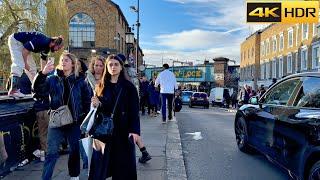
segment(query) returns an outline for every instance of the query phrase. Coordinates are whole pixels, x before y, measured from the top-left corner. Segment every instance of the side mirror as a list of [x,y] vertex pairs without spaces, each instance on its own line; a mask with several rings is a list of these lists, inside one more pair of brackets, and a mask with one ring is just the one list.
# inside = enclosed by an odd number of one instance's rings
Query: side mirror
[[254,96],[249,99],[249,104],[258,105],[258,97]]

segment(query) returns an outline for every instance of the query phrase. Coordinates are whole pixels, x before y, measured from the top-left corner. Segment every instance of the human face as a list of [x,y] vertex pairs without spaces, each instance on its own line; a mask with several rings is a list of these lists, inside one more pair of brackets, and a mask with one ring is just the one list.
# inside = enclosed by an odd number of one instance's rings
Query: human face
[[107,63],[107,67],[108,71],[112,76],[119,75],[122,69],[122,67],[119,61],[114,59],[110,59]]
[[94,70],[94,73],[97,74],[102,74],[104,70],[104,66],[101,60],[95,60],[94,67],[93,66]]
[[62,70],[65,71],[72,71],[72,70],[74,66],[74,64],[73,64],[71,59],[67,56],[66,55],[64,56],[63,57],[60,62],[61,66],[62,66]]

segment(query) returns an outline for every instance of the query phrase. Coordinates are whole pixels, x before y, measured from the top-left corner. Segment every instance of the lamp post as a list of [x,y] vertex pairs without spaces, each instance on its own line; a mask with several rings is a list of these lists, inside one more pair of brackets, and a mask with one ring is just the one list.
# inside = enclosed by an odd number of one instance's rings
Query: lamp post
[[131,32],[126,32],[126,37],[125,41],[126,39],[127,49],[127,56],[128,62],[130,65],[131,67],[133,64],[133,62],[131,56],[130,57],[132,45],[134,44],[134,33],[130,31]]
[[140,19],[139,4],[139,0],[137,0],[137,7],[133,6],[130,6],[130,7],[133,11],[137,13],[137,19],[136,23],[137,31],[137,35],[136,50],[136,57],[135,62],[136,66],[136,70],[137,74],[139,72],[138,69],[138,60],[139,54],[138,56],[139,50],[139,33],[140,21],[139,17]]

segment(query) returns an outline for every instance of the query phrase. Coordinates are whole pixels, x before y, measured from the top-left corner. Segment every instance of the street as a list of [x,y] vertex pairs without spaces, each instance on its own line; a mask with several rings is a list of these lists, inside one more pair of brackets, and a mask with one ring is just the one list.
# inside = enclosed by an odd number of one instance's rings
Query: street
[[[210,107],[210,109],[203,109],[202,107],[190,108],[188,106],[184,106],[180,113],[176,113],[180,132],[183,153],[188,180],[216,179],[231,180],[235,179],[266,180],[284,180],[289,178],[288,175],[276,166],[268,161],[265,157],[260,154],[248,155],[239,151],[236,144],[233,126],[235,113],[231,112],[227,112],[223,109]],[[201,134],[194,132],[201,132]]]

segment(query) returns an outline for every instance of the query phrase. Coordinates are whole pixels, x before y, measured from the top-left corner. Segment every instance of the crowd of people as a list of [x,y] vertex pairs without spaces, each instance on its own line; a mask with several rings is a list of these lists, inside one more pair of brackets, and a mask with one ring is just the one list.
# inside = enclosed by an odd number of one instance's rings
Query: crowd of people
[[[79,179],[80,169],[80,155],[83,162],[83,169],[89,169],[89,179],[105,179],[109,177],[115,179],[137,179],[137,175],[135,155],[135,144],[139,147],[142,155],[139,159],[139,163],[146,163],[151,157],[142,141],[140,134],[140,109],[145,115],[144,106],[148,106],[148,114],[153,117],[157,116],[160,106],[160,94],[159,83],[164,88],[163,80],[155,77],[148,82],[145,77],[141,78],[137,88],[137,81],[131,67],[126,62],[126,57],[122,54],[92,57],[88,68],[85,63],[69,52],[64,51],[59,58],[59,63],[55,66],[53,58],[48,60],[49,52],[53,53],[63,48],[63,36],[50,37],[38,32],[19,32],[11,35],[8,41],[12,61],[10,82],[8,95],[15,98],[21,98],[32,92],[35,100],[34,107],[39,128],[40,148],[40,154],[45,155],[43,168],[42,179],[47,180],[51,179],[59,154],[59,150],[63,141],[67,142],[69,149],[68,171],[71,179]],[[79,140],[91,134],[83,134],[80,130],[80,125],[90,109],[91,105],[104,115],[112,117],[114,126],[112,134],[98,139],[93,139],[93,151],[91,164],[88,164],[88,158]],[[51,121],[54,113],[61,109],[70,114],[72,122],[62,126],[54,127],[55,123]],[[40,71],[38,71],[30,52],[40,53],[41,61]],[[169,119],[172,119],[172,115],[169,111]]]

